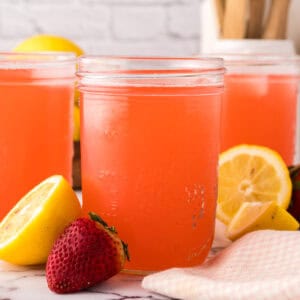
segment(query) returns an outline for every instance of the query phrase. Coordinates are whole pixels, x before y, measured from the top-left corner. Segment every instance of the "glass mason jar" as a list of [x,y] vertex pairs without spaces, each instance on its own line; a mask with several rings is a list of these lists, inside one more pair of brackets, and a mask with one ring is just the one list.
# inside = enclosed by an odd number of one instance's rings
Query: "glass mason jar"
[[200,264],[206,257],[210,249],[213,237],[215,219],[216,199],[217,167],[219,147],[221,97],[223,92],[223,60],[214,58],[150,58],[85,56],[80,58],[78,71],[81,112],[82,190],[84,212],[93,211],[99,214],[111,225],[116,227],[120,236],[129,246],[131,260],[125,265],[125,269],[135,272],[146,272],[164,269],[170,267],[186,267]]
[[71,182],[73,145],[72,139],[73,131],[73,124],[72,120],[75,70],[75,56],[71,53],[51,53],[0,53],[0,140],[1,144],[0,151],[0,198],[0,221],[20,198],[43,179],[54,174],[61,174]]
[[225,90],[222,110],[221,135],[221,149],[222,151],[239,144],[252,144],[266,146],[275,150],[282,156],[287,165],[291,165],[297,161],[296,154],[298,146],[297,139],[297,104],[300,70],[300,57],[292,55],[288,56],[280,55],[279,56],[254,54],[244,55],[230,54],[222,55],[227,70],[225,78]]

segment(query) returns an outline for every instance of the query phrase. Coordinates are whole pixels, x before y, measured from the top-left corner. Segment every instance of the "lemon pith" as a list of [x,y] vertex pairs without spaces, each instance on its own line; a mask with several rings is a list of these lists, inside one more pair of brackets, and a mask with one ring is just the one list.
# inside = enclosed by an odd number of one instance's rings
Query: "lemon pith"
[[34,188],[21,199],[2,221],[0,224],[0,259],[4,260],[11,263],[22,265],[41,264],[46,262],[50,250],[54,242],[68,224],[78,217],[81,213],[81,207],[78,198],[67,181],[61,176],[57,175],[48,178]]
[[251,145],[239,145],[224,152],[220,155],[219,162],[218,204],[217,207],[217,217],[226,224],[230,222],[244,202],[266,202],[273,201],[279,206],[286,209],[288,206],[291,198],[292,186],[289,174],[288,169],[284,162],[278,153],[266,147]]

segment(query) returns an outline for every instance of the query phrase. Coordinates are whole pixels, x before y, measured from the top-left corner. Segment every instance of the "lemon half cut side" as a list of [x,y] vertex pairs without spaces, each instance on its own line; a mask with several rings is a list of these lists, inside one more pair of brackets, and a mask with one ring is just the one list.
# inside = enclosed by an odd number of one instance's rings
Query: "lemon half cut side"
[[64,229],[64,228],[81,214],[81,208],[79,200],[70,185],[64,177],[59,175],[55,175],[48,178],[39,184],[26,194],[10,211],[0,224],[0,259],[19,265],[28,265],[45,263],[54,242]]
[[218,204],[217,205],[217,218],[228,225],[240,208],[244,202],[274,202],[280,207],[286,209],[290,202],[292,189],[292,185],[288,169],[280,155],[275,151],[266,147],[253,145],[239,145],[224,152],[220,155],[219,162]]
[[289,214],[286,210],[279,206],[274,202],[244,202],[241,206],[237,213],[229,224],[227,228],[227,237],[232,240],[239,238],[245,234],[257,230],[296,230],[299,228],[299,224],[295,218]]

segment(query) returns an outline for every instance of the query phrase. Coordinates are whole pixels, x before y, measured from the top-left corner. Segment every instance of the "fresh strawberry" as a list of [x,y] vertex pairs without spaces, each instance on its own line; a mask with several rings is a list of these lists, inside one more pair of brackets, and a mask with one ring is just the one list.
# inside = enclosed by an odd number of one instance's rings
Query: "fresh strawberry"
[[296,166],[289,167],[290,175],[292,182],[293,188],[292,193],[292,197],[288,210],[289,213],[294,216],[294,218],[298,220],[300,223],[300,165],[296,165]]
[[57,293],[69,293],[78,291],[88,288],[109,278],[121,271],[126,260],[129,260],[127,245],[119,238],[114,227],[109,227],[100,217],[93,213],[89,213],[91,219],[85,218],[80,218],[71,223],[65,230],[61,236],[55,242],[47,260],[46,271],[46,276],[48,285],[51,290]]

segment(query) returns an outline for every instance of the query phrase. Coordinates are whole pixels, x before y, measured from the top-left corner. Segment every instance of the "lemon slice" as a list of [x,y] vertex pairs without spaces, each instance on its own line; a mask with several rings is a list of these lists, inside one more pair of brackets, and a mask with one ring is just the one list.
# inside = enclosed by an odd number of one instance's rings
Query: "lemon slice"
[[227,228],[227,234],[226,234],[229,239],[234,240],[249,232],[257,230],[267,229],[280,230],[296,230],[299,228],[299,224],[286,210],[279,206],[274,202],[244,202],[230,223]]
[[251,145],[239,145],[224,152],[220,155],[219,162],[218,204],[217,207],[217,218],[227,225],[230,222],[244,202],[266,202],[273,201],[279,206],[286,209],[290,202],[292,189],[292,185],[289,174],[288,168],[278,153],[266,147]]
[[68,224],[78,217],[81,213],[81,207],[78,198],[67,181],[61,175],[55,175],[45,180],[35,187],[18,202],[7,215],[0,224],[0,259],[4,260],[11,263],[22,265],[40,264],[45,263],[54,242]]

